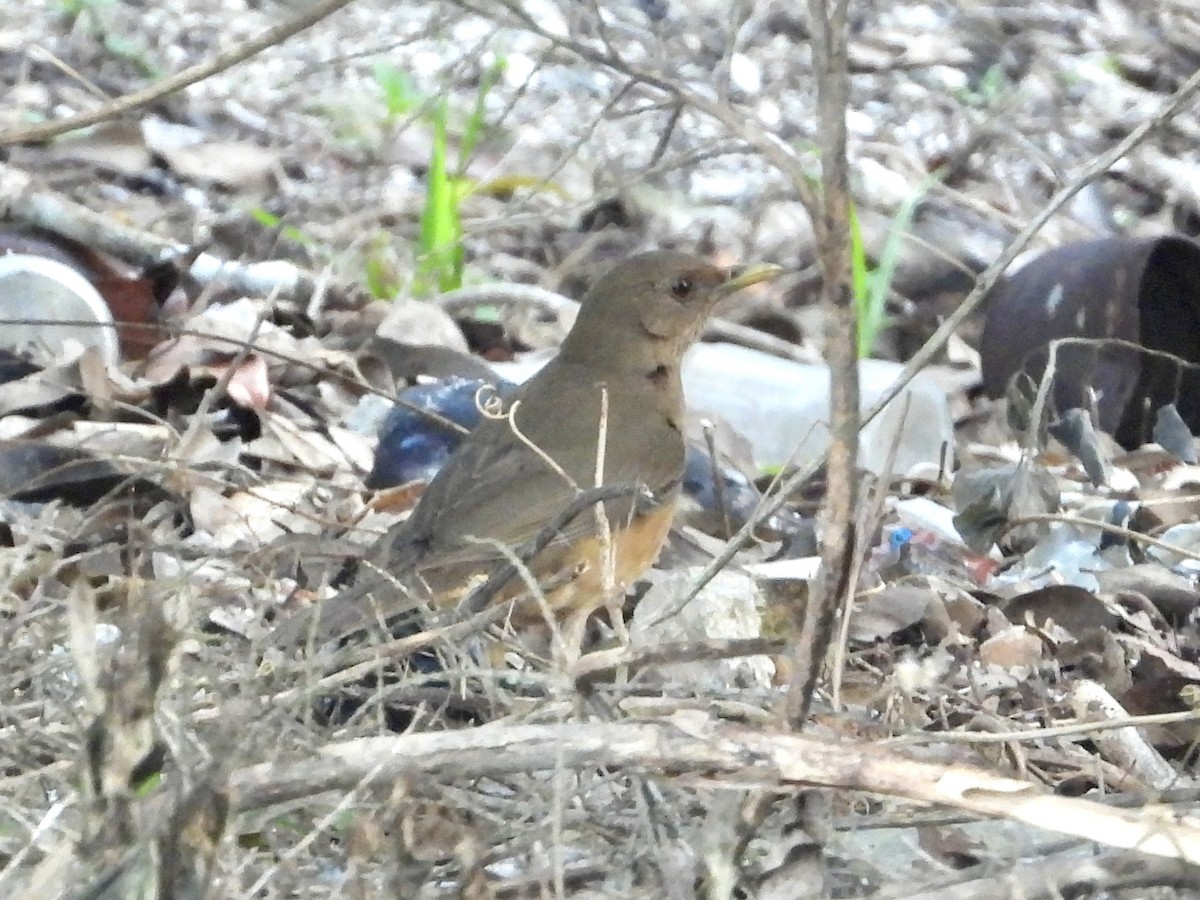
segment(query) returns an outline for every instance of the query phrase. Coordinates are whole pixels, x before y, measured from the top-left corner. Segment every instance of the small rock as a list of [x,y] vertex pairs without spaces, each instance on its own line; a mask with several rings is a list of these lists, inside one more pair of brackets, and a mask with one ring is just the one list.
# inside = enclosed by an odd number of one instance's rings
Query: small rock
[[733,53],[730,59],[729,71],[731,86],[734,90],[750,95],[756,94],[762,90],[762,74],[760,66],[754,60],[742,53]]
[[463,352],[468,350],[466,339],[452,318],[436,306],[413,300],[394,302],[390,311],[378,328],[378,335],[403,344],[422,346],[442,346]]
[[[678,613],[660,622],[656,621],[676,607],[691,590],[701,569],[693,568],[664,573],[637,605],[629,628],[631,649],[643,649],[667,643],[713,639],[751,639],[761,636],[761,618],[758,607],[758,593],[754,580],[745,574],[725,571],[718,573],[700,593]],[[757,656],[662,665],[655,670],[668,684],[685,686],[701,692],[739,687],[770,689],[775,666],[767,656]]]
[[1031,669],[1042,660],[1042,643],[1039,637],[1022,626],[1013,626],[1002,631],[980,645],[979,652],[980,660],[987,664],[1010,670],[1016,667]]

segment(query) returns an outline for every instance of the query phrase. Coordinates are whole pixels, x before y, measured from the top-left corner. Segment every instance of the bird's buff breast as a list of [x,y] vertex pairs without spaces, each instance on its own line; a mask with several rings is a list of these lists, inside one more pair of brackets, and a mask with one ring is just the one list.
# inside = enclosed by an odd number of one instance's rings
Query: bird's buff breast
[[635,517],[626,527],[612,527],[608,546],[601,536],[594,536],[575,543],[562,569],[573,572],[574,576],[561,588],[547,595],[551,608],[558,612],[571,611],[584,606],[600,607],[611,594],[624,591],[645,573],[656,561],[667,538],[674,515],[675,504],[673,500]]
[[[672,499],[636,515],[629,523],[612,522],[607,540],[594,533],[565,545],[551,545],[532,559],[528,565],[529,573],[535,577],[550,609],[559,617],[593,611],[605,605],[608,598],[623,591],[644,574],[656,561],[667,538],[677,503]],[[497,594],[493,602],[519,601],[511,616],[515,623],[545,624],[541,604],[531,597],[524,579],[518,576]],[[441,590],[432,590],[435,605],[445,608],[455,605],[486,579],[489,571],[462,578],[453,588],[444,582]]]

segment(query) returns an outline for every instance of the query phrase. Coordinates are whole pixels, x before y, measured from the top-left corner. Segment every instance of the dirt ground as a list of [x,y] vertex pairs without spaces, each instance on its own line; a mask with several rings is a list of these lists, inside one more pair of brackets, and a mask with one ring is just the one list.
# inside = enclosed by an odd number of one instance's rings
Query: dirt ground
[[[1061,443],[1035,459],[1054,504],[1005,509],[992,573],[965,571],[987,552],[879,564],[897,515],[891,504],[872,524],[853,627],[802,739],[779,733],[786,670],[770,614],[756,632],[761,670],[703,661],[703,679],[655,667],[580,684],[515,654],[489,668],[475,639],[441,642],[397,667],[358,647],[299,663],[263,646],[278,616],[328,595],[342,563],[408,510],[375,506],[364,488],[375,436],[350,424],[371,393],[391,396],[434,357],[364,361],[377,326],[399,315],[402,345],[448,347],[466,375],[465,349],[493,361],[558,343],[566,326],[556,301],[440,308],[419,271],[438,109],[446,116],[449,167],[460,177],[465,289],[503,281],[580,297],[602,269],[637,250],[689,249],[716,261],[771,260],[790,274],[720,315],[774,342],[758,345],[789,359],[820,352],[817,247],[804,197],[820,176],[810,28],[797,3],[656,0],[405,3],[358,0],[256,56],[107,123],[51,140],[9,141],[21,129],[80,113],[208,60],[311,8],[309,2],[36,0],[0,6],[0,166],[145,238],[129,267],[145,264],[155,237],[188,257],[296,266],[313,290],[186,279],[156,314],[156,327],[253,329],[268,351],[260,371],[201,338],[103,377],[78,366],[53,370],[66,385],[35,403],[0,399],[1,440],[54,435],[119,467],[121,489],[93,473],[0,506],[0,615],[5,651],[0,667],[0,893],[15,897],[1200,897],[1196,803],[1194,690],[1200,679],[1194,553],[1155,556],[1137,541],[1104,578],[1058,577],[1075,545],[1017,519],[1032,511],[1111,521],[1119,501],[1154,512],[1116,525],[1154,538],[1197,517],[1195,460],[1107,445],[1107,480],[1099,485]],[[854,207],[868,259],[897,258],[877,356],[905,362],[1062,186],[1160,111],[1200,68],[1200,10],[1192,0],[1002,3],[856,1],[850,7],[849,153]],[[1103,236],[1200,236],[1200,103],[1192,92],[1176,113],[1084,187],[1034,235],[1028,253]],[[978,390],[981,317],[973,315],[936,359],[965,467],[1017,466],[1018,437]],[[659,578],[696,571],[724,538],[696,526],[661,560]],[[886,485],[890,500],[927,499],[962,514],[967,503],[935,476],[932,486]],[[1121,701],[1103,717],[1159,716],[1118,732],[1050,731],[1093,719],[1099,696]],[[799,187],[761,152],[762,134],[790,149],[812,180]],[[788,552],[775,534],[739,552],[733,569]],[[1121,831],[1160,816],[1170,850]],[[0,246],[24,220],[1,195]],[[788,504],[799,519],[811,514],[820,478]],[[1016,809],[1025,787],[1064,805]],[[110,441],[80,437],[87,421],[113,425]],[[760,608],[787,591],[759,581]],[[453,310],[436,328],[419,308]]]

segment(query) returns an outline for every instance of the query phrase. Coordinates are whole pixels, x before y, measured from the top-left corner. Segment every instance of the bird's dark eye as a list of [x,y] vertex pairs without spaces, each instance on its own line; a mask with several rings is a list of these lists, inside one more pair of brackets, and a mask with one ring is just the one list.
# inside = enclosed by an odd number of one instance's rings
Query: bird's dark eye
[[693,287],[693,283],[690,278],[681,277],[674,280],[671,285],[671,291],[674,297],[681,300],[686,298],[692,293]]

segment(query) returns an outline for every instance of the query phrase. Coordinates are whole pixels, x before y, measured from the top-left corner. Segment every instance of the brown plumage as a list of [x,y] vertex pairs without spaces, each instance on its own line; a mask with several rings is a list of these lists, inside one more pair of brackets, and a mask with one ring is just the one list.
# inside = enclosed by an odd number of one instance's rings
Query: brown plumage
[[[368,563],[392,574],[411,594],[405,598],[394,583],[372,576],[321,605],[316,623],[301,615],[277,628],[277,641],[290,644],[312,635],[319,643],[368,627],[417,602],[447,608],[505,562],[497,544],[513,549],[534,538],[584,491],[602,485],[641,488],[603,504],[610,534],[606,541],[601,520],[591,509],[575,517],[527,564],[543,588],[569,648],[577,652],[588,616],[652,566],[666,539],[684,470],[683,399],[680,377],[681,357],[697,336],[718,300],[744,287],[777,276],[778,266],[718,267],[690,255],[663,251],[633,256],[603,276],[582,300],[577,320],[555,358],[519,390],[509,417],[486,418],[467,437],[429,486],[411,516],[385,534],[365,557]],[[517,628],[546,624],[537,603],[520,601],[511,619]],[[524,586],[516,577],[495,594],[495,602],[520,596]],[[611,549],[611,570],[606,574],[605,545]]]

